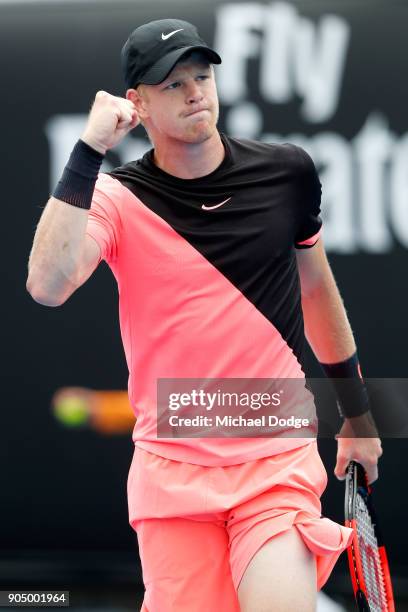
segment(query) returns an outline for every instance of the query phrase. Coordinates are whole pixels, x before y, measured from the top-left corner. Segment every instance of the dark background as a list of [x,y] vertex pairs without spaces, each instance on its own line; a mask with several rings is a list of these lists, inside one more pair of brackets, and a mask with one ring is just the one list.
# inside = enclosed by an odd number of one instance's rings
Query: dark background
[[[74,119],[86,116],[96,91],[102,88],[118,96],[124,93],[119,62],[120,48],[134,26],[156,18],[175,17],[194,22],[210,45],[226,19],[221,9],[240,2],[106,2],[0,3],[0,83],[3,280],[2,384],[3,394],[0,445],[1,461],[0,588],[31,584],[121,584],[141,580],[135,535],[127,524],[126,479],[132,453],[131,435],[104,436],[90,429],[66,429],[53,418],[49,401],[56,388],[72,385],[101,389],[126,389],[127,373],[118,324],[116,284],[104,262],[84,286],[60,308],[46,308],[34,302],[25,289],[27,263],[35,228],[63,159],[61,148],[68,150],[82,131]],[[317,32],[324,18],[333,14],[348,27],[349,37],[337,104],[330,117],[311,121],[302,112],[302,101],[298,91],[281,104],[264,100],[258,83],[259,54],[246,63],[247,95],[227,104],[221,99],[220,129],[229,130],[233,110],[248,102],[262,120],[256,139],[271,134],[306,144],[321,174],[323,185],[323,217],[330,230],[325,245],[353,327],[365,376],[406,378],[406,341],[407,337],[406,296],[407,243],[398,231],[402,218],[408,225],[408,196],[396,224],[394,215],[396,194],[392,187],[392,156],[407,136],[406,117],[407,102],[408,8],[405,2],[307,0],[282,4],[294,8],[298,19],[305,19]],[[389,548],[389,554],[400,594],[408,593],[405,521],[408,508],[408,495],[403,484],[407,464],[405,439],[386,439],[375,493]],[[383,167],[383,214],[388,243],[373,249],[360,235],[370,233],[370,214],[361,217],[361,206],[369,211],[368,195],[361,192],[361,166],[355,155],[355,139],[373,114],[381,117],[393,139]],[[349,150],[353,213],[359,219],[353,244],[342,248],[336,245],[333,206],[342,206],[342,200],[325,200],[325,186],[333,179],[327,176],[327,152],[321,136],[336,135]],[[331,479],[323,498],[324,515],[342,521],[343,486],[333,475],[336,446],[332,440],[318,442]],[[56,116],[64,116],[69,131],[60,139],[59,161],[46,133]],[[329,579],[328,589],[346,589],[344,558]],[[141,127],[128,137],[128,153],[148,146]],[[109,162],[114,165],[128,157],[124,149],[109,153]],[[319,374],[311,353],[308,362],[309,372]],[[266,11],[277,3],[252,3]],[[379,174],[374,166],[369,175],[374,181]],[[242,119],[243,132],[254,129]]]

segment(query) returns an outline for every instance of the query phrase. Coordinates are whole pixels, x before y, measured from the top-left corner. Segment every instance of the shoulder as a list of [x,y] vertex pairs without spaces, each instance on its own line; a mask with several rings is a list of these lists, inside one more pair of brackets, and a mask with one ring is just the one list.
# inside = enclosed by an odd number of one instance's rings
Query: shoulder
[[98,176],[95,187],[95,190],[104,193],[113,199],[120,198],[122,197],[122,193],[123,187],[120,181],[117,177],[110,173],[100,172]]
[[100,207],[104,208],[106,212],[120,211],[124,197],[124,188],[121,182],[114,177],[109,173],[99,173],[95,186],[93,198],[92,208]]
[[135,160],[137,161],[132,161],[122,165],[115,168],[106,175],[113,179],[114,179],[120,182],[127,179],[131,179],[141,172],[141,167],[140,160]]
[[314,166],[312,159],[304,149],[292,143],[271,143],[248,139],[240,138],[235,138],[223,135],[229,145],[233,154],[235,154],[235,158],[252,157],[262,158],[278,165],[282,164],[288,169],[292,168],[300,173],[307,171],[310,167]]
[[299,169],[302,174],[307,174],[311,172],[316,172],[315,164],[311,156],[306,152],[308,151],[297,145],[291,144],[287,146],[290,146],[293,152],[292,154],[297,158],[297,162]]

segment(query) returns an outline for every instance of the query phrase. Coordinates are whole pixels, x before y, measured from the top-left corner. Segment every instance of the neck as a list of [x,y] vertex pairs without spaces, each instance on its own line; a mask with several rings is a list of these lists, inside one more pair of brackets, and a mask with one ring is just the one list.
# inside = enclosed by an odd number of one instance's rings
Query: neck
[[203,142],[199,143],[186,143],[178,141],[154,142],[154,163],[163,171],[178,178],[187,179],[199,178],[207,175],[214,171],[223,161],[225,154],[224,146],[218,131],[216,130],[212,136]]

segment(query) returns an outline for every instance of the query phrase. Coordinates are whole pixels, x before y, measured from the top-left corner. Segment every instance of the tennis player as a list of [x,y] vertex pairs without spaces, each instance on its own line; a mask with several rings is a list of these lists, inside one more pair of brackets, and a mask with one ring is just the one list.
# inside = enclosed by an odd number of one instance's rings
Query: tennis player
[[[338,557],[351,541],[352,531],[322,516],[320,498],[327,484],[327,475],[318,452],[315,436],[297,436],[296,431],[283,428],[270,437],[158,437],[157,432],[157,379],[219,378],[224,379],[304,379],[302,364],[305,336],[332,381],[347,376],[355,384],[338,397],[345,419],[338,438],[337,477],[343,479],[349,459],[357,459],[366,468],[370,482],[376,480],[381,444],[371,420],[351,328],[325,254],[319,218],[321,187],[312,159],[298,146],[269,144],[232,138],[217,130],[219,109],[213,65],[222,60],[200,37],[195,26],[182,20],[166,19],[143,24],[130,35],[121,53],[127,89],[125,99],[98,91],[83,135],[75,146],[60,181],[41,216],[29,261],[28,291],[41,305],[60,306],[87,280],[102,259],[108,263],[118,283],[121,332],[129,371],[129,398],[138,420],[133,435],[135,450],[128,480],[129,521],[137,533],[145,587],[143,612],[222,612],[314,611],[317,591],[325,584]],[[141,121],[154,147],[142,158],[107,173],[98,173],[105,154]],[[369,432],[365,437],[355,437],[355,431]]]

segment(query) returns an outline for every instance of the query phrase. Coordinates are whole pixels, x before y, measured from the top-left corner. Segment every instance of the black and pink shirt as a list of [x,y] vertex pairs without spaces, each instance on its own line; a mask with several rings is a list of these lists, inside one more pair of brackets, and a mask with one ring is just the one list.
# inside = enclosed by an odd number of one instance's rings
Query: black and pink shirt
[[101,247],[101,256],[109,265],[118,283],[121,332],[129,371],[129,397],[137,418],[133,436],[135,444],[146,450],[171,459],[206,465],[229,465],[279,453],[311,442],[311,438],[295,438],[279,432],[275,438],[198,438],[158,439],[156,433],[156,391],[158,378],[304,378],[302,364],[305,341],[299,277],[294,249],[311,247],[317,242],[321,229],[320,209],[321,187],[312,159],[300,148],[290,144],[277,145],[232,138],[222,134],[226,157],[217,169],[205,177],[186,180],[169,175],[154,165],[152,150],[141,159],[99,176],[89,217],[87,232]]

